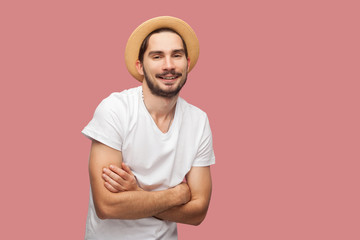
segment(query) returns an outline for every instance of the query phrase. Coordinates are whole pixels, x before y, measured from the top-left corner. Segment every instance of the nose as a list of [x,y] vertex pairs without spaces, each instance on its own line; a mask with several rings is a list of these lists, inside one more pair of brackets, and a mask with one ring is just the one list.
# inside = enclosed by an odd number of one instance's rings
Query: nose
[[164,59],[163,70],[167,70],[167,71],[175,69],[175,67],[173,61],[171,57],[165,57]]

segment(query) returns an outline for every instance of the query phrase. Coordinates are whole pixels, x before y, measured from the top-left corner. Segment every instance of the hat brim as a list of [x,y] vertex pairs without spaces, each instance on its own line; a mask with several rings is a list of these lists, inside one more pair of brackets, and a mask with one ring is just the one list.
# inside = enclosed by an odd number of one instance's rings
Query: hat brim
[[136,66],[136,62],[138,58],[140,47],[143,41],[149,34],[155,30],[162,28],[168,28],[172,29],[178,33],[183,39],[186,45],[190,62],[189,73],[196,64],[199,56],[199,42],[197,37],[195,33],[191,27],[185,22],[181,19],[169,16],[161,16],[148,20],[137,27],[133,32],[129,38],[125,50],[125,62],[128,70],[131,75],[136,79],[142,83],[144,76],[138,73]]

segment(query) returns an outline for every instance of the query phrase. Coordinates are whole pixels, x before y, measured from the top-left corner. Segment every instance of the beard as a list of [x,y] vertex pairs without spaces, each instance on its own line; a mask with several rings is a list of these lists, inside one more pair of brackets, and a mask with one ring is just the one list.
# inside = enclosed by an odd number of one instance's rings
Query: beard
[[[176,89],[167,91],[162,89],[157,85],[153,84],[155,83],[151,81],[144,68],[143,70],[144,74],[144,77],[149,88],[152,94],[158,96],[166,98],[171,98],[177,95],[185,84],[187,80],[187,70],[185,73],[183,81],[179,83],[179,84]],[[181,77],[182,75],[181,73],[177,73],[173,71],[169,72],[165,72],[161,74],[157,74],[155,75],[156,77],[168,74],[170,73],[177,76]]]

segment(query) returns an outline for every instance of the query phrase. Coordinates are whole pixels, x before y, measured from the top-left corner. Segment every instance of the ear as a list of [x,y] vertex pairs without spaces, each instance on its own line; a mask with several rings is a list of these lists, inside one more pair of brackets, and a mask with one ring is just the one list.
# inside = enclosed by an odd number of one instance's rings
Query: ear
[[142,63],[138,60],[136,60],[136,64],[135,62],[136,66],[136,68],[138,72],[140,75],[144,75],[143,68],[143,67]]
[[190,58],[188,58],[187,61],[187,71],[189,71],[190,67]]

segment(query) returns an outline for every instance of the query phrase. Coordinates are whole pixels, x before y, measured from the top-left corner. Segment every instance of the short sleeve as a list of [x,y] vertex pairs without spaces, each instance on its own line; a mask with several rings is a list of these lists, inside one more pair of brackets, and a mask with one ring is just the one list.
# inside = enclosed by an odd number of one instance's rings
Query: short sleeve
[[193,166],[198,167],[204,166],[208,166],[214,164],[215,164],[215,157],[213,148],[212,135],[212,134],[208,118],[206,116],[206,119],[203,132],[196,157],[193,163]]
[[82,133],[87,137],[92,140],[96,140],[108,146],[117,150],[121,151],[122,147],[123,139],[123,122],[119,113],[119,111],[110,96],[102,101],[97,108],[92,119],[88,124],[83,130]]

